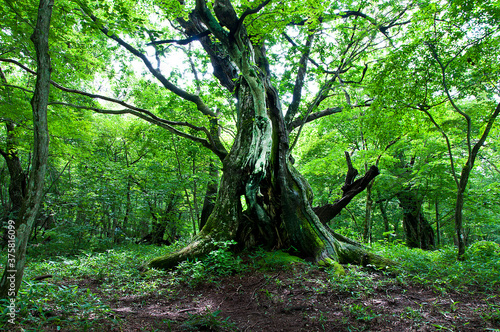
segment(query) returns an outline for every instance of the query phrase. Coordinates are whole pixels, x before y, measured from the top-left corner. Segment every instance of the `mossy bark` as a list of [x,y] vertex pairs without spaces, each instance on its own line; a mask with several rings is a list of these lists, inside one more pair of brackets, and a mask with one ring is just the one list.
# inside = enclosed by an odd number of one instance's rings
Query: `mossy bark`
[[[231,151],[223,162],[223,174],[214,208],[204,227],[188,246],[179,251],[152,260],[148,265],[155,268],[170,268],[187,259],[205,255],[216,248],[215,242],[235,240],[242,247],[262,245],[270,249],[295,248],[301,257],[309,258],[321,265],[333,265],[341,263],[371,264],[382,268],[391,263],[369,252],[362,245],[334,233],[320,222],[311,206],[313,196],[311,188],[301,174],[290,163],[288,138],[277,93],[265,76],[260,84],[265,88],[262,92],[266,107],[265,117],[258,118],[254,100],[255,96],[250,85],[243,80],[238,87],[238,133]],[[243,209],[242,202],[245,201],[246,209]]]
[[288,132],[277,91],[271,83],[271,75],[263,45],[249,38],[243,25],[235,27],[228,33],[220,25],[202,1],[197,1],[197,9],[199,17],[212,33],[223,45],[232,62],[237,66],[240,76],[234,87],[234,92],[237,99],[237,134],[231,150],[223,160],[223,174],[214,208],[206,223],[200,232],[193,240],[191,244],[179,251],[152,260],[148,265],[157,268],[171,268],[183,260],[205,255],[215,248],[215,242],[235,240],[243,248],[262,245],[269,249],[294,248],[299,251],[300,256],[309,258],[320,264],[333,265],[337,263],[362,262],[367,257],[374,263],[379,263],[367,250],[351,241],[345,242],[321,223],[311,207],[312,191],[306,180],[296,171],[291,162]]

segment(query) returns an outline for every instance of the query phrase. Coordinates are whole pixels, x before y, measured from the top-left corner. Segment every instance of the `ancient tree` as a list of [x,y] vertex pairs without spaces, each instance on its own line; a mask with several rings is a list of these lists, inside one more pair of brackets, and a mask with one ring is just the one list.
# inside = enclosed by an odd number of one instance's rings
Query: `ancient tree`
[[[312,28],[305,41],[293,91],[293,99],[287,110],[283,110],[279,93],[274,83],[264,39],[250,34],[245,19],[263,9],[271,1],[266,1],[254,8],[247,8],[238,16],[230,1],[216,1],[211,10],[205,1],[198,0],[188,20],[180,20],[188,39],[181,41],[162,41],[180,43],[190,39],[199,39],[206,52],[210,55],[215,75],[226,88],[234,93],[237,101],[237,133],[230,151],[226,152],[219,143],[216,131],[211,130],[204,144],[221,158],[223,175],[214,207],[203,228],[190,245],[175,253],[155,259],[148,264],[152,267],[168,268],[187,258],[203,255],[214,249],[217,241],[236,240],[241,247],[249,247],[260,244],[268,248],[296,248],[303,257],[308,257],[320,264],[347,263],[360,263],[387,264],[378,257],[367,252],[355,243],[337,235],[326,227],[319,219],[311,207],[312,192],[307,182],[294,168],[291,156],[290,132],[315,119],[341,111],[341,108],[327,108],[318,112],[318,107],[328,96],[336,82],[342,82],[341,73],[349,70],[349,65],[341,64],[323,86],[315,99],[309,106],[306,114],[299,113],[304,81],[309,63],[315,63],[310,57],[311,47],[316,36]],[[199,96],[190,96],[200,111],[210,115],[210,111],[205,109]],[[363,16],[361,12],[346,12],[343,18]],[[379,171],[374,168],[372,177]],[[216,115],[212,114],[214,120],[216,126]]]

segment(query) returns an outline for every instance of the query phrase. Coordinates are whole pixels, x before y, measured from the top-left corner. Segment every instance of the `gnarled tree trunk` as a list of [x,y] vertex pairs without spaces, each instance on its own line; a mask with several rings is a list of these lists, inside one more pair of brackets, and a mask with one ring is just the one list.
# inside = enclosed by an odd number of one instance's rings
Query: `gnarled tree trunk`
[[[256,62],[262,66],[252,66],[244,62],[253,57],[243,56],[233,60],[239,64],[243,75],[236,87],[238,106],[237,136],[230,152],[223,161],[223,173],[215,206],[206,224],[190,245],[177,252],[152,260],[148,266],[159,268],[169,268],[186,259],[207,254],[215,248],[217,241],[235,240],[245,248],[260,244],[268,248],[288,248],[292,246],[298,250],[301,256],[310,258],[319,264],[352,263],[362,263],[383,266],[391,263],[368,252],[362,247],[344,238],[337,236],[322,224],[311,207],[312,191],[307,182],[291,165],[288,135],[277,91],[270,82],[270,74],[266,71],[265,52],[263,48],[254,48]],[[247,208],[243,209],[242,200]]]

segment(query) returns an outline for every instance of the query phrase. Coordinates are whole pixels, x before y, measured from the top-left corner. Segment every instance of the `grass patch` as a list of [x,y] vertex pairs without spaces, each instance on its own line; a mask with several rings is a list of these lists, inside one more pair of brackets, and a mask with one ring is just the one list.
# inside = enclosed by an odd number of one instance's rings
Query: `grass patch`
[[394,260],[400,263],[400,267],[395,271],[400,275],[399,279],[405,282],[410,281],[420,284],[432,286],[440,291],[446,291],[452,288],[455,289],[466,290],[470,288],[478,289],[482,291],[486,291],[497,290],[500,284],[500,251],[497,244],[491,243],[486,244],[482,240],[468,248],[464,261],[458,261],[456,258],[457,253],[455,247],[448,247],[433,251],[426,251],[419,249],[410,249],[400,244],[384,245],[379,245],[375,247],[381,255]]

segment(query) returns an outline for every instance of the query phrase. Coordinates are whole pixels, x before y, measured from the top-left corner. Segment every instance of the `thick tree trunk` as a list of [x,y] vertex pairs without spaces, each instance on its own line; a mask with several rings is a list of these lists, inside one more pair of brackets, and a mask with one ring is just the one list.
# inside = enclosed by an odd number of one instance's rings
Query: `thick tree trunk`
[[34,136],[34,144],[33,163],[28,186],[27,199],[23,205],[19,217],[16,221],[15,229],[16,237],[14,246],[8,245],[8,258],[5,270],[0,282],[0,298],[10,298],[11,303],[16,296],[21,284],[26,260],[26,249],[28,240],[42,201],[48,154],[49,139],[47,121],[47,109],[50,86],[50,76],[51,70],[48,41],[53,0],[40,0],[36,28],[31,38],[35,47],[37,59],[37,76],[35,90],[31,103],[33,112]]
[[401,206],[403,210],[403,223],[406,236],[406,243],[409,248],[419,248],[427,250],[435,248],[434,231],[423,214],[422,209],[422,201],[418,198],[416,193],[409,188],[397,194]]
[[[223,159],[223,173],[214,209],[203,228],[188,246],[177,252],[151,260],[149,267],[169,268],[188,258],[204,255],[216,248],[218,241],[236,240],[240,247],[249,247],[260,244],[268,248],[296,248],[302,257],[309,257],[317,263],[340,267],[337,263],[364,263],[385,266],[389,263],[352,242],[333,233],[322,224],[311,207],[312,191],[307,182],[291,165],[288,135],[277,91],[270,83],[270,73],[263,46],[254,44],[247,34],[242,20],[238,19],[229,1],[213,7],[217,21],[203,0],[196,2],[197,17],[221,43],[224,52],[239,71],[240,77],[233,88],[237,101],[237,132],[231,151]],[[229,27],[230,33],[221,26],[222,20],[224,26]],[[202,44],[211,49],[212,45]]]
[[[370,253],[352,241],[336,235],[323,225],[311,207],[312,191],[307,182],[293,167],[289,161],[289,147],[288,136],[276,91],[264,77],[261,82],[264,89],[261,96],[257,95],[245,81],[239,83],[238,92],[238,133],[231,151],[223,162],[223,174],[215,206],[206,224],[190,245],[179,251],[153,260],[149,263],[150,267],[169,268],[186,259],[207,254],[216,247],[216,242],[234,240],[242,247],[251,247],[259,244],[271,249],[288,248],[292,246],[298,250],[301,256],[310,258],[320,264],[354,263],[384,266],[392,263]],[[257,102],[265,102],[267,112],[258,114]],[[352,192],[353,186],[348,186],[345,192]],[[244,200],[247,208],[244,212],[241,201]],[[372,174],[379,173],[376,168],[371,170]]]

